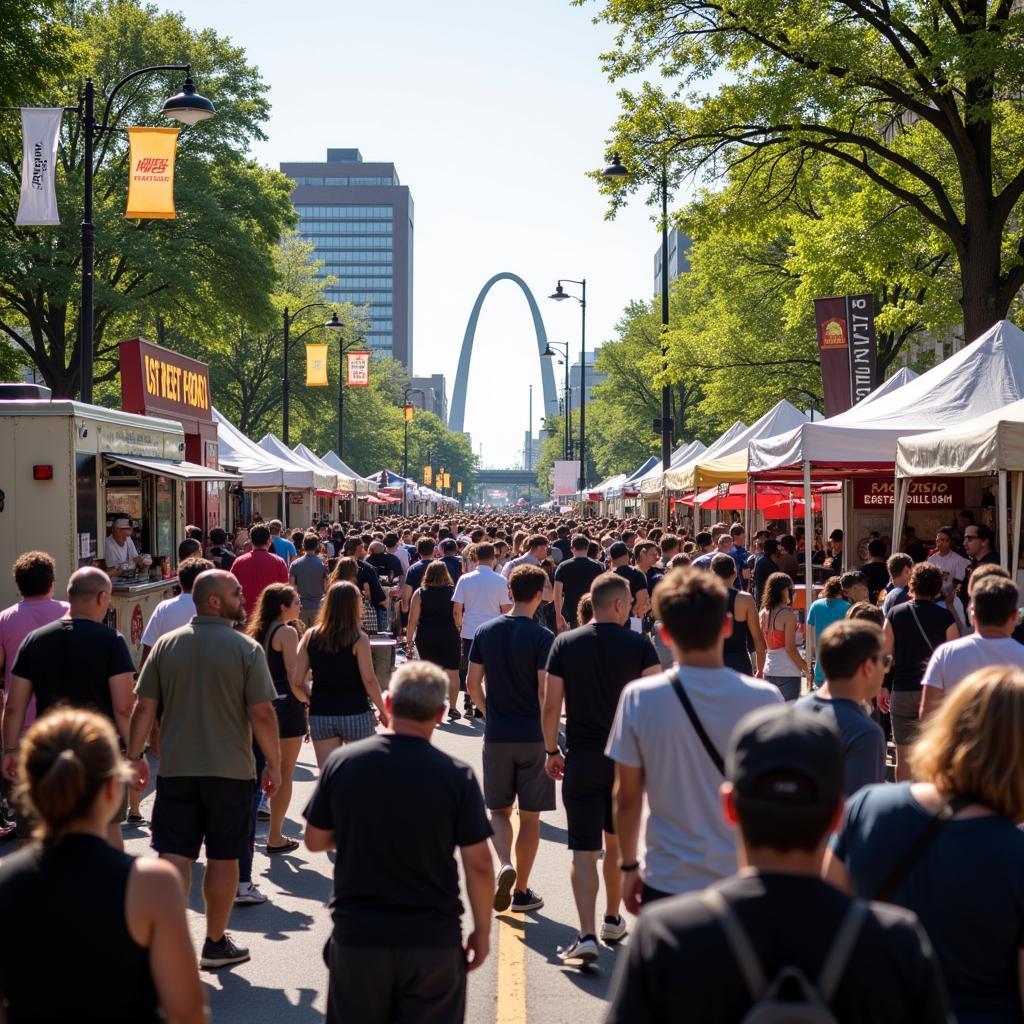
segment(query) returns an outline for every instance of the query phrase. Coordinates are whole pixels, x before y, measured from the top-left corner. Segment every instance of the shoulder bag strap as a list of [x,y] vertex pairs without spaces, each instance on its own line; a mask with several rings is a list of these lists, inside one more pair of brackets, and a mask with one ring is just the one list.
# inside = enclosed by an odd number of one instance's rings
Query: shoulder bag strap
[[868,914],[868,906],[864,901],[854,900],[848,910],[830,948],[818,979],[817,988],[822,999],[827,1006],[831,1003],[855,947],[856,943]]
[[917,611],[912,600],[908,604],[909,607],[918,629],[926,644],[930,652],[933,653],[935,648],[923,627],[918,616]]
[[752,1000],[757,1001],[765,990],[767,982],[758,956],[745,930],[735,913],[717,889],[704,890],[700,897],[702,901],[714,915],[725,937],[746,984]]
[[724,760],[708,735],[681,683],[678,670],[670,675],[671,684],[690,721],[693,728],[715,766],[724,777],[725,771]]
[[873,898],[883,902],[889,901],[894,893],[907,877],[914,866],[944,826],[954,815],[974,801],[968,796],[958,796],[941,807],[930,819],[903,856],[887,877]]

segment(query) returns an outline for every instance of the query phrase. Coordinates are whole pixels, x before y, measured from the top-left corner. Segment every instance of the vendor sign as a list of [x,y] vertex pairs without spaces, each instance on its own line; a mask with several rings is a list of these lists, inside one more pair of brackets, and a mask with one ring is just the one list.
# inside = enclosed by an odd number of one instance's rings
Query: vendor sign
[[187,425],[194,421],[213,421],[208,365],[139,338],[119,342],[119,358],[123,409],[128,412],[169,417]]
[[[917,479],[910,481],[907,503],[909,509],[934,508],[959,508],[965,505],[963,478]],[[853,481],[853,508],[862,510],[892,509],[894,505],[895,484],[892,479],[855,479]]]
[[826,416],[830,417],[846,411],[869,395],[875,389],[877,377],[873,300],[871,294],[815,299],[815,313]]
[[129,127],[128,131],[130,147],[129,185],[126,218],[171,219],[176,217],[173,193],[173,185],[176,145],[179,129],[156,127]]

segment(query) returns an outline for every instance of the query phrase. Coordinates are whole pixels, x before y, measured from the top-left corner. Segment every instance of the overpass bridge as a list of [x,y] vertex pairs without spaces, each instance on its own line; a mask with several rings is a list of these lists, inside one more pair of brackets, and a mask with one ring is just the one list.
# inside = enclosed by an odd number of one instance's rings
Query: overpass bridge
[[509,468],[485,468],[477,468],[474,474],[476,494],[497,488],[509,491],[509,501],[516,501],[520,496],[531,495],[536,498],[540,492],[537,486],[537,474],[535,469]]

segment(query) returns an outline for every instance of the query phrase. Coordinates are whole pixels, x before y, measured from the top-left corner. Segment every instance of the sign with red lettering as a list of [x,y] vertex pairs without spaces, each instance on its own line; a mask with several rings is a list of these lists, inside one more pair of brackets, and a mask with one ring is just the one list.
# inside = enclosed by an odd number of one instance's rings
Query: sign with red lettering
[[[922,508],[961,508],[964,504],[964,482],[962,478],[948,478],[922,479],[911,480],[908,495],[907,505],[909,509]],[[864,510],[892,509],[894,505],[895,483],[893,479],[855,479],[853,481],[853,508]]]
[[119,342],[119,355],[123,410],[128,412],[165,417],[181,422],[187,433],[197,433],[196,421],[212,422],[213,418],[208,365],[139,338]]

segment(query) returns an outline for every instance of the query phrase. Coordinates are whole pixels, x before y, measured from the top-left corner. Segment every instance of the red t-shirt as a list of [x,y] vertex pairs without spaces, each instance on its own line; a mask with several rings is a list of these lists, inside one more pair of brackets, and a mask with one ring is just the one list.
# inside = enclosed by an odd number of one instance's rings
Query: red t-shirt
[[255,549],[236,558],[231,566],[230,571],[238,580],[242,586],[244,607],[248,616],[254,610],[264,589],[271,583],[289,583],[289,575],[287,565],[283,559],[267,550]]

